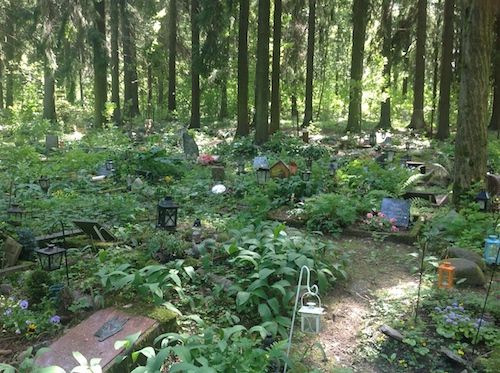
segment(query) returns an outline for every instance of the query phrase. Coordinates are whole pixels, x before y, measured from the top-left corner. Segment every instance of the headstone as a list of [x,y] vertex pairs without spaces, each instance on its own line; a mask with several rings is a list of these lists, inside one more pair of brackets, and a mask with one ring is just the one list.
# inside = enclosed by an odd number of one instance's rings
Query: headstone
[[[107,308],[98,311],[78,325],[70,330],[50,346],[48,351],[40,356],[35,360],[35,364],[41,367],[56,366],[63,368],[66,372],[70,372],[74,367],[79,366],[78,361],[73,356],[73,351],[79,352],[89,361],[93,358],[101,358],[100,364],[105,372],[114,364],[116,357],[123,353],[124,348],[116,349],[114,347],[116,341],[124,340],[128,336],[138,332],[142,332],[140,338],[135,342],[138,346],[151,329],[158,327],[158,323],[154,320],[149,318],[130,314],[124,312],[113,308]],[[99,341],[99,337],[94,335],[102,325],[117,317],[121,320],[128,318],[130,319],[123,325],[123,329],[105,340]]]
[[395,219],[394,225],[398,227],[408,227],[409,223],[410,213],[410,207],[411,203],[410,201],[394,199],[390,198],[383,198],[381,212],[384,213],[387,219]]
[[268,161],[266,157],[255,157],[254,160],[253,167],[258,169],[259,168],[265,168],[269,167],[268,165]]
[[59,146],[58,136],[56,135],[46,135],[46,140],[45,145],[47,150],[54,148],[58,148]]
[[112,241],[116,240],[115,236],[104,227],[101,226],[97,221],[89,220],[72,220],[73,223],[85,233],[91,237],[92,239],[99,240],[103,242]]
[[10,237],[6,237],[3,247],[0,253],[2,254],[1,259],[2,259],[1,264],[1,268],[4,268],[14,266],[16,263],[22,250],[22,245]]
[[182,136],[182,144],[184,155],[189,158],[197,158],[199,155],[199,149],[193,137],[189,132],[185,131],[183,131]]

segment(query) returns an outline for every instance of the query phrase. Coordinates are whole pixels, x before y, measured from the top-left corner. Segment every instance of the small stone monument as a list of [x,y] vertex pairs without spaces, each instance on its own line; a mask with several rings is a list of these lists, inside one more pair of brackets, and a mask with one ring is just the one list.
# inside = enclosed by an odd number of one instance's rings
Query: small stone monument
[[45,144],[46,149],[49,150],[53,148],[58,148],[59,146],[58,136],[56,135],[46,135],[46,139]]
[[223,166],[212,166],[211,169],[212,173],[212,177],[214,181],[223,181],[225,178],[225,170]]
[[199,155],[199,149],[193,137],[188,131],[184,130],[183,129],[182,136],[182,145],[183,151],[185,156],[189,158],[197,158]]

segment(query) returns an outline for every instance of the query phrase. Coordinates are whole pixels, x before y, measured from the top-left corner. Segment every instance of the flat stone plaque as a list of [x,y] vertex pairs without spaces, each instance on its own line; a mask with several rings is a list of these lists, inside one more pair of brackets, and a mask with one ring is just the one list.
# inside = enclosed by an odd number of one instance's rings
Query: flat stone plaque
[[97,221],[89,220],[72,220],[73,223],[85,233],[91,237],[92,239],[99,240],[103,242],[112,241],[116,240],[115,236],[104,227],[101,226]]
[[[139,343],[142,338],[150,328],[158,327],[158,323],[154,320],[146,317],[132,315],[114,308],[106,308],[95,313],[89,318],[72,329],[48,348],[51,349],[36,359],[35,363],[41,367],[58,366],[69,372],[75,367],[79,365],[73,356],[73,351],[80,352],[89,361],[93,358],[101,358],[100,364],[104,371],[110,368],[114,364],[114,360],[123,351],[123,347],[116,351],[114,345],[116,341],[123,340],[128,336],[141,331],[141,336],[136,343]],[[120,319],[130,318],[124,325],[122,330],[110,337],[100,342],[98,338],[94,334],[104,323],[116,317]]]
[[408,227],[409,223],[411,202],[406,200],[401,200],[389,198],[383,198],[382,203],[381,212],[384,213],[387,219],[395,219],[394,225],[398,227]]

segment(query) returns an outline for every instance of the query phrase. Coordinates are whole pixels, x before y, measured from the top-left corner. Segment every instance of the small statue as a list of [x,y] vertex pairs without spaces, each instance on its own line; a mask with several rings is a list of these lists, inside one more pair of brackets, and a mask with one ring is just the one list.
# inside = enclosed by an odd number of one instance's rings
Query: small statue
[[105,322],[97,331],[94,336],[98,337],[99,342],[101,342],[122,330],[124,328],[124,324],[130,319],[126,318],[123,320],[118,320],[118,316],[115,316],[114,318]]

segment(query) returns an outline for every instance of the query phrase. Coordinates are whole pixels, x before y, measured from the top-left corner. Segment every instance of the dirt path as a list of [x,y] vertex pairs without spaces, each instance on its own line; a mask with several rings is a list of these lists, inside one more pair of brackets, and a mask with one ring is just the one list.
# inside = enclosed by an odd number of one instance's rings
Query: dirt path
[[324,372],[389,373],[381,370],[373,363],[366,360],[366,355],[370,348],[382,334],[377,330],[381,325],[371,318],[373,310],[373,305],[378,299],[386,301],[394,297],[398,298],[404,295],[408,288],[416,289],[418,285],[418,279],[410,274],[409,265],[404,264],[409,258],[409,254],[416,251],[415,247],[401,244],[377,242],[370,238],[342,238],[338,240],[332,239],[345,252],[350,252],[351,264],[349,270],[349,280],[337,287],[323,299],[326,310],[326,314],[318,340],[325,351],[329,361],[320,365]]

